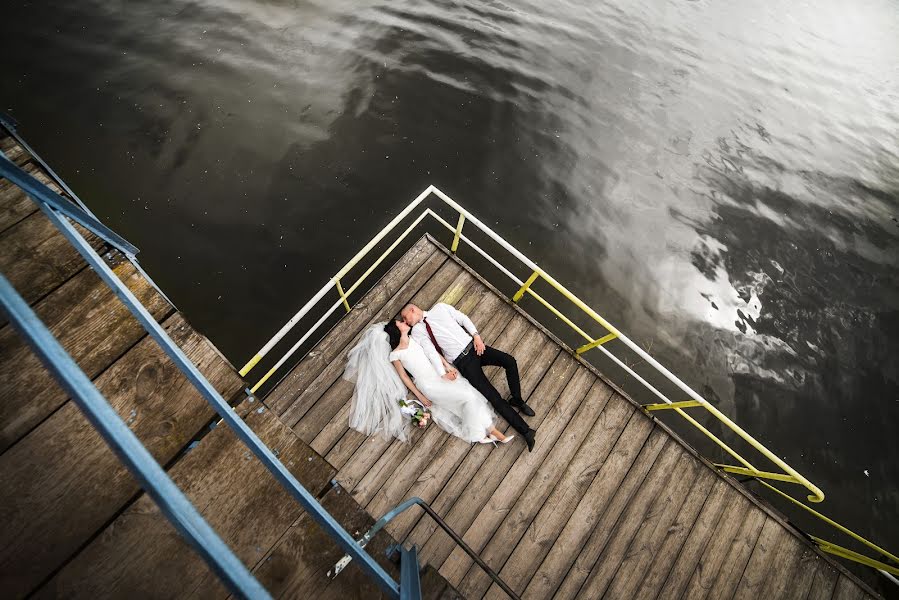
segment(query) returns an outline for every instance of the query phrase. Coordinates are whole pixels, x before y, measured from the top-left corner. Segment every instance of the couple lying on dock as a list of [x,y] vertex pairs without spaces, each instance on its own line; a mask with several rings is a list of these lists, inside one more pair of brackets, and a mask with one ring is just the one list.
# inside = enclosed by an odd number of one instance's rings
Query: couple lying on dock
[[[374,325],[367,330],[360,341],[349,353],[344,378],[355,383],[349,419],[349,426],[367,435],[378,433],[404,441],[408,439],[409,420],[403,413],[408,388],[437,425],[452,435],[471,443],[509,443],[515,436],[505,435],[496,428],[496,416],[491,406],[524,438],[529,450],[534,448],[535,432],[515,410],[532,417],[535,413],[521,397],[519,375],[515,359],[509,354],[485,345],[469,317],[448,304],[438,303],[427,312],[412,303],[403,308],[399,319]],[[504,399],[483,372],[483,366],[499,366],[505,370],[511,396],[509,400]]]

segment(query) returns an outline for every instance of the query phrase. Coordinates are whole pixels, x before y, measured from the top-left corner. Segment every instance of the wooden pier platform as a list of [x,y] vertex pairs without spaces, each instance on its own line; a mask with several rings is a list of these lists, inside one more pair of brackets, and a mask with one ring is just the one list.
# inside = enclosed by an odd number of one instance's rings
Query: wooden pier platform
[[[645,413],[628,397],[428,235],[411,248],[386,275],[263,400],[266,405],[336,471],[336,480],[375,518],[412,495],[424,498],[522,598],[763,598],[844,599],[877,596],[872,590],[815,548],[780,515],[731,478],[719,472],[665,426]],[[496,447],[465,443],[433,426],[414,432],[411,445],[363,435],[347,427],[352,385],[341,379],[346,354],[370,324],[393,318],[408,301],[426,308],[439,301],[451,303],[471,316],[487,343],[513,354],[518,360],[524,396],[537,415],[526,419],[537,431],[535,452],[529,453],[522,439]],[[419,545],[421,560],[432,566],[466,599],[502,598],[506,595],[426,516],[416,509],[393,521],[387,528],[395,539]],[[493,367],[491,379],[500,391],[508,392],[502,371]]]
[[[343,554],[225,425],[218,426],[214,411],[36,205],[18,188],[0,178],[0,269],[212,526],[275,597],[380,598],[380,591],[353,563],[334,582],[325,575]],[[206,565],[163,516],[4,317],[0,321],[0,594],[4,598],[225,598],[229,595]],[[354,535],[369,528],[374,521],[340,486],[332,483],[336,470],[255,399],[246,397],[244,382],[210,342],[195,330],[121,254],[81,229],[95,248],[200,370],[311,493]],[[61,194],[37,162],[13,138],[0,136],[0,151]],[[385,558],[387,547],[396,542],[384,531],[368,546],[373,555],[398,579],[398,568]],[[454,593],[432,568],[423,573],[423,584],[433,598]]]
[[[430,237],[421,238],[264,399],[248,398],[236,370],[115,250],[87,234],[95,248],[213,384],[297,477],[352,534],[359,535],[386,511],[412,495],[426,499],[523,598],[865,598],[876,594],[842,567],[820,553],[779,514],[712,467],[667,428],[637,408],[630,399]],[[0,179],[0,268],[188,497],[275,598],[376,598],[382,595],[353,563],[333,581],[325,575],[342,553],[219,420],[208,405],[38,208],[17,188]],[[4,318],[0,320],[0,585],[4,598],[225,598],[229,593],[160,513]],[[538,413],[528,421],[538,430],[536,450],[529,454],[521,440],[499,447],[466,444],[433,426],[414,434],[411,445],[364,436],[346,427],[351,386],[340,378],[348,351],[369,324],[390,319],[410,300],[426,307],[438,300],[453,303],[476,321],[487,343],[513,353],[519,361],[524,395]],[[398,540],[421,547],[425,598],[501,598],[503,593],[420,510],[412,509],[391,523],[367,548],[397,578],[397,567],[385,558],[386,548]],[[38,178],[51,182],[39,164],[11,138],[0,135],[0,150]],[[504,377],[493,371],[493,383],[505,391]]]

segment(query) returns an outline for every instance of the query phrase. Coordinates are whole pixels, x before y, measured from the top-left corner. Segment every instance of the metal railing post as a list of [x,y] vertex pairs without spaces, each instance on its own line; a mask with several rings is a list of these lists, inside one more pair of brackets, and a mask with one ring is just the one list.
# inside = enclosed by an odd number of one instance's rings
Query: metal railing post
[[[480,568],[513,600],[521,600],[518,596],[498,574],[491,568],[484,561],[464,540],[461,536],[451,528],[429,504],[419,497],[413,497],[404,501],[386,513],[379,519],[372,526],[358,541],[359,546],[363,548],[373,539],[376,534],[395,518],[413,506],[417,505],[421,507]],[[353,559],[347,555],[340,559],[328,573],[329,577],[336,577]]]
[[523,296],[525,292],[529,290],[530,286],[534,283],[539,276],[539,272],[535,271],[531,275],[514,295],[511,299],[513,303],[518,303]]
[[347,295],[344,291],[341,284],[340,280],[335,278],[334,281],[337,290],[347,313],[349,313],[351,310],[350,304],[348,302]]
[[619,336],[615,333],[610,333],[602,337],[580,347],[576,350],[576,354],[580,355],[587,351],[602,345],[617,338]]
[[401,565],[400,590],[400,600],[420,600],[422,595],[419,573],[419,564],[417,547],[414,545],[408,550],[401,545],[399,549]]
[[465,214],[460,213],[456,228],[455,230],[454,237],[451,247],[451,253],[456,254],[459,243],[460,238],[462,229],[465,221]]

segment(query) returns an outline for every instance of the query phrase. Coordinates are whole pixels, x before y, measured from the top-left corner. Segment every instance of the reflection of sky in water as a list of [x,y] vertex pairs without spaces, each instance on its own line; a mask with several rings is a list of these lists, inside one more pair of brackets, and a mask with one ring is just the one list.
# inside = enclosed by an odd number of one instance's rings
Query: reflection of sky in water
[[[22,121],[23,131],[104,218],[142,248],[145,263],[192,321],[239,363],[376,230],[430,182],[469,206],[668,365],[827,491],[829,511],[881,540],[899,539],[896,426],[899,371],[897,274],[899,226],[899,6],[887,0],[816,4],[679,2],[648,3],[402,2],[360,8],[356,2],[305,2],[302,6],[235,1],[183,4],[76,3],[11,15],[22,24],[3,39],[10,49],[13,82],[7,107]],[[857,497],[874,498],[863,510],[852,504]]]

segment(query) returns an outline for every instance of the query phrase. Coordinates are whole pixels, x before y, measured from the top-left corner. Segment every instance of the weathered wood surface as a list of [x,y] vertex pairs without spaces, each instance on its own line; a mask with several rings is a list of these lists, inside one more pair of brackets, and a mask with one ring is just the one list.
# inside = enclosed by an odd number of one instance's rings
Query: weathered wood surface
[[[22,191],[5,179],[0,178],[0,270],[27,302],[32,303],[62,284],[86,266],[81,257],[50,221]],[[11,137],[4,135],[0,143],[0,148],[5,155],[59,194],[63,192],[39,166],[29,161],[30,157]],[[101,251],[105,243],[76,224],[78,229],[95,250]],[[6,324],[5,315],[0,315],[0,326]]]
[[[0,270],[26,301],[31,303],[41,298],[64,283],[76,273],[86,267],[85,262],[75,248],[61,235],[53,224],[43,213],[38,211],[33,213],[19,222],[13,227],[0,234]],[[75,226],[97,252],[101,252],[105,245],[102,240],[77,225]],[[0,317],[0,324],[6,324],[6,317]]]
[[[86,374],[93,379],[114,362],[145,335],[145,330],[113,292],[91,269],[85,268],[34,306],[35,312]],[[67,401],[66,395],[30,348],[24,343],[15,329],[8,324],[0,329],[0,409],[0,454]],[[174,310],[134,267],[117,253],[107,253],[104,258],[118,276],[159,322]]]
[[[38,597],[94,598],[99,597],[223,597],[228,593],[202,559],[173,528],[148,496],[143,493],[73,560],[39,591]],[[258,565],[303,512],[299,505],[225,424],[216,428],[171,468],[169,474],[214,529],[245,564]],[[334,473],[333,469],[258,402],[247,398],[236,410],[300,482],[314,494],[326,488]]]
[[[539,444],[533,452],[520,452],[511,468],[505,473],[497,472],[494,478],[500,481],[486,503],[477,513],[464,535],[465,540],[489,563],[500,567],[514,547],[547,493],[555,484],[562,471],[560,466],[567,464],[585,436],[588,422],[591,426],[596,416],[596,405],[603,405],[609,396],[603,388],[593,395],[587,393],[598,380],[587,370],[578,370],[573,375],[559,397],[548,411],[539,431]],[[480,568],[471,568],[472,562],[444,533],[432,537],[425,546],[436,559],[435,564],[444,557],[448,558],[440,570],[464,596],[482,595],[489,586],[489,580]]]
[[[26,593],[56,569],[138,493],[139,486],[70,400],[0,456],[0,508],[4,525],[0,534],[0,588],[15,598]],[[167,464],[211,418],[212,410],[198,392],[186,379],[151,338],[145,337],[95,379],[95,385],[160,463]],[[229,399],[242,389],[242,381],[201,335],[193,331],[176,313],[164,322],[166,331],[219,391]]]
[[31,160],[31,156],[12,136],[7,135],[6,131],[0,128],[0,152],[3,152],[8,158],[19,166],[23,166]]
[[[432,253],[419,241],[413,261],[401,261],[402,281],[387,279],[384,290],[375,289],[322,341],[323,351],[305,359],[304,373],[290,373],[289,391],[275,390],[273,398],[286,422],[337,470],[337,480],[374,519],[412,495],[424,498],[524,598],[716,598],[720,597],[829,598],[837,591],[848,596],[869,593],[815,551],[777,516],[752,500],[732,481],[713,470],[667,430],[606,384],[559,343],[440,247]],[[369,323],[390,317],[411,300],[425,307],[438,300],[451,301],[472,317],[488,343],[511,353],[519,360],[523,395],[538,414],[526,419],[538,432],[536,450],[529,454],[520,439],[507,446],[470,445],[433,427],[413,433],[410,445],[362,435],[347,428],[352,385],[339,379],[346,353]],[[419,545],[421,559],[436,569],[465,598],[501,598],[505,596],[429,518],[413,508],[386,527],[393,538]],[[502,393],[508,392],[502,371],[492,368],[487,374]]]
[[[253,572],[274,597],[290,598],[332,596],[347,598],[375,598],[385,596],[354,562],[334,580],[326,575],[344,554],[333,539],[314,523],[308,513],[303,513],[285,532],[263,559],[256,563]],[[322,505],[352,534],[357,536],[371,527],[375,521],[353,500],[351,495],[338,486],[329,489],[321,500]],[[395,542],[383,531],[377,534],[367,546],[368,552],[390,573],[398,580],[399,574],[396,565],[385,559],[386,549]],[[445,588],[445,583],[431,575],[433,584],[441,593]]]
[[[0,179],[0,232],[4,232],[18,223],[28,216],[39,210],[37,206],[22,189],[5,179]],[[54,191],[61,193],[61,189],[43,173],[38,166],[33,163],[29,163],[24,166],[25,171],[47,185]]]

